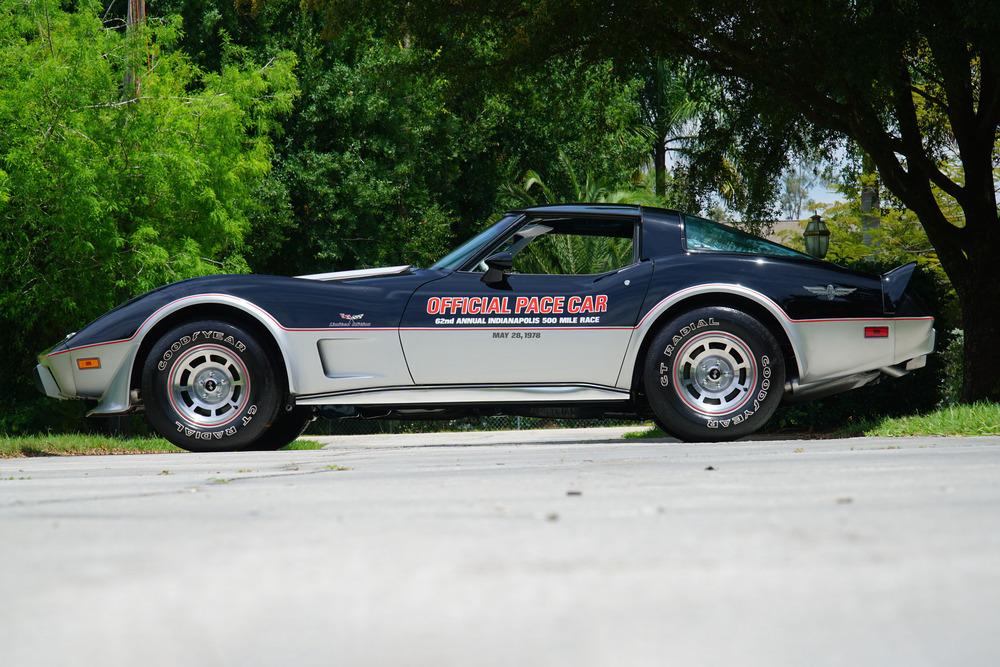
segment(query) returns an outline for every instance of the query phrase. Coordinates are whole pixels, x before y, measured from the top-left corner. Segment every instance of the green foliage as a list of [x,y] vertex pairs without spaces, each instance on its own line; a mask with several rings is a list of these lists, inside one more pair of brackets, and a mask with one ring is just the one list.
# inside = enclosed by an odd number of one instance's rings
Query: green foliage
[[594,182],[616,184],[629,183],[645,159],[647,149],[645,140],[636,130],[642,123],[638,100],[639,80],[619,77],[607,61],[588,65],[578,59],[561,56],[540,65],[537,70],[489,92],[485,97],[481,121],[474,129],[482,146],[498,158],[499,185],[512,182],[529,169],[544,175],[553,191],[570,195],[581,189],[576,178],[583,173]]
[[[854,262],[872,259],[888,263],[900,264],[915,260],[922,268],[943,274],[940,262],[919,221],[913,213],[907,209],[889,208],[872,213],[878,226],[866,230],[863,225],[859,198],[850,201],[831,204],[818,204],[816,208],[831,231],[829,251],[826,259],[835,263]],[[796,245],[800,250],[803,246],[802,232],[785,233],[783,242]]]
[[938,352],[944,371],[941,376],[939,389],[940,395],[939,405],[943,407],[955,405],[960,402],[964,371],[964,336],[962,329],[952,329],[950,333],[950,340]]
[[265,188],[271,205],[252,216],[254,242],[248,253],[252,269],[259,272],[292,273],[403,263],[428,265],[457,241],[470,236],[495,214],[517,203],[503,187],[531,168],[546,174],[555,186],[566,188],[566,175],[558,169],[560,151],[582,170],[615,182],[627,180],[645,159],[646,143],[634,131],[640,120],[637,80],[622,77],[607,63],[585,63],[569,52],[509,77],[496,66],[506,35],[500,27],[485,27],[473,33],[451,32],[441,23],[441,45],[431,46],[416,33],[389,30],[396,13],[387,5],[363,8],[284,0],[264,3],[205,0],[202,11],[181,0],[165,0],[164,9],[181,12],[191,27],[182,44],[200,62],[212,66],[227,43],[239,44],[261,58],[281,48],[295,51],[302,94],[276,145],[275,168]]
[[558,163],[555,167],[555,178],[550,181],[533,169],[526,171],[520,181],[503,185],[504,189],[515,205],[527,207],[568,202],[631,204],[655,206],[663,206],[667,203],[653,192],[647,178],[641,180],[621,181],[610,183],[587,170],[581,179],[578,168],[564,151],[557,150]]
[[425,54],[374,39],[351,45],[321,42],[312,34],[309,49],[303,48],[301,74],[303,102],[287,128],[288,139],[278,158],[275,176],[288,191],[297,226],[289,231],[287,247],[263,263],[277,269],[316,270],[406,262],[424,266],[446,252],[451,240],[451,227],[456,218],[441,193],[452,188],[456,172],[452,152],[446,149],[456,131],[454,115],[443,106],[443,80],[426,72]]
[[[33,355],[66,333],[134,295],[172,281],[203,274],[248,271],[242,252],[252,210],[270,169],[271,139],[279,115],[290,112],[295,95],[294,56],[286,51],[259,63],[237,48],[229,50],[218,72],[203,72],[175,47],[182,28],[176,18],[165,18],[128,32],[106,28],[98,17],[100,5],[87,1],[74,13],[49,0],[29,3],[0,0],[0,160],[0,255],[0,325],[9,333],[4,350],[17,361],[10,369],[13,379],[0,386],[0,404],[15,407],[0,417],[0,429],[16,429],[29,417],[16,409],[25,396],[35,397],[28,375]],[[131,70],[138,85],[122,85]]]
[[632,264],[633,244],[631,239],[563,234],[547,234],[535,240],[515,257],[515,270],[521,273],[530,273],[554,275],[593,274],[608,272]]

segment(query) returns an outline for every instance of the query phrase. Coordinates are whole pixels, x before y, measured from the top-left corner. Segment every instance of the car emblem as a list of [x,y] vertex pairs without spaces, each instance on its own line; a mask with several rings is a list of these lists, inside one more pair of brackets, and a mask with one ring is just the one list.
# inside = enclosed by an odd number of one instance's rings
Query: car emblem
[[356,321],[361,319],[364,317],[364,313],[358,314],[352,314],[340,313],[340,318],[344,320],[351,321]]
[[809,292],[816,295],[825,300],[832,301],[836,298],[848,295],[856,291],[857,288],[837,287],[832,284],[829,284],[824,287],[820,286],[802,286]]

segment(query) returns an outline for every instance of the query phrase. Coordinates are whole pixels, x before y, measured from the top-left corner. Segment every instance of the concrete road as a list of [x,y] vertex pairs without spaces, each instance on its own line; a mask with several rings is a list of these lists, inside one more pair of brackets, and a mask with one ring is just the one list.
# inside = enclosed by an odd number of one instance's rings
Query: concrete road
[[614,431],[587,431],[553,444],[563,433],[521,436],[511,445],[511,436],[451,435],[334,440],[327,450],[308,452],[53,458],[0,460],[0,665],[372,665],[442,666],[573,665],[998,665],[1000,653],[1000,438],[944,438],[753,442],[713,445],[616,441]]

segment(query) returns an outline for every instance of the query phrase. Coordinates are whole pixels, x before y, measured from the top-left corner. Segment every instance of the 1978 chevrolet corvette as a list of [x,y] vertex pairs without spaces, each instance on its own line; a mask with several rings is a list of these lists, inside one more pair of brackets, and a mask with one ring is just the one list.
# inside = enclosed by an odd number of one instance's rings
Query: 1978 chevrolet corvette
[[764,425],[782,400],[810,399],[856,388],[886,376],[897,377],[923,365],[935,342],[933,320],[906,291],[914,266],[908,264],[879,277],[859,274],[713,222],[668,210],[628,206],[566,205],[516,210],[427,269],[404,266],[293,277],[250,275],[210,276],[167,285],[123,304],[40,355],[36,373],[39,386],[49,397],[97,399],[92,415],[111,415],[143,409],[153,429],[177,445],[193,451],[279,448],[298,436],[317,410],[345,417],[414,419],[502,413],[535,416],[651,415],[664,430],[685,440],[724,440],[748,435]]

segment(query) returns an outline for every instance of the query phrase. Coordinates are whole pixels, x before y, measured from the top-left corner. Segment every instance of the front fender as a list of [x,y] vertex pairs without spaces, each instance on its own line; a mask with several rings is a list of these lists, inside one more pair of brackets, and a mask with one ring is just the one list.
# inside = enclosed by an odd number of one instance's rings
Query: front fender
[[[131,380],[139,351],[150,332],[160,323],[182,311],[196,306],[215,305],[237,309],[259,322],[274,339],[281,353],[290,392],[296,392],[296,379],[290,364],[290,345],[288,333],[271,314],[259,306],[245,299],[227,294],[208,293],[183,296],[165,304],[146,317],[131,336],[127,338],[63,349],[49,353],[44,363],[72,370],[74,393],[77,397],[98,398],[98,404],[87,415],[121,414],[132,408]],[[77,370],[77,358],[100,356],[101,369]],[[56,357],[69,356],[69,364]],[[69,382],[62,381],[60,386]]]

